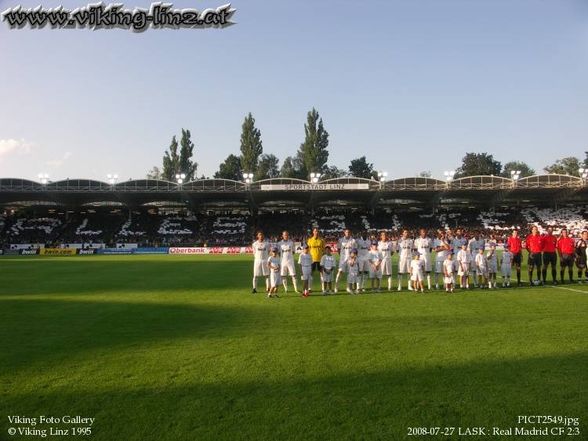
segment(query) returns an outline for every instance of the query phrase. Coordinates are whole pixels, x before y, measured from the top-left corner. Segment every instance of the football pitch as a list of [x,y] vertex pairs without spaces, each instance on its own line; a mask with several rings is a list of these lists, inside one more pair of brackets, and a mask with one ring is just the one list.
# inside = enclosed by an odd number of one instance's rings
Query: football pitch
[[[587,440],[588,376],[588,284],[469,291],[416,293],[340,294],[323,297],[315,291],[309,299],[280,292],[280,299],[267,299],[263,293],[251,294],[251,256],[170,256],[5,257],[0,259],[0,417],[0,440],[40,438],[8,436],[9,416],[78,416],[95,418],[90,435],[74,438],[94,440],[370,440],[433,439],[499,439],[492,437],[460,436],[456,428],[486,427],[517,428],[519,415],[548,415],[580,418],[580,435],[562,438]],[[455,427],[454,433],[447,435],[408,435],[416,428]],[[539,438],[518,435],[517,440]]]

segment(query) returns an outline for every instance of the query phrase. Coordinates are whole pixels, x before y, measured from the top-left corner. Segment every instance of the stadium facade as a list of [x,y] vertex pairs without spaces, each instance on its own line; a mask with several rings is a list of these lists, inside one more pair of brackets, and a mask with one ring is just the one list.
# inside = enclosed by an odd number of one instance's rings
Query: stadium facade
[[154,204],[186,207],[195,210],[234,209],[245,209],[253,213],[269,208],[296,208],[311,211],[318,208],[339,207],[359,207],[370,210],[384,208],[393,209],[473,206],[483,208],[498,206],[521,207],[529,204],[556,208],[563,204],[586,204],[588,200],[588,186],[583,178],[568,175],[548,174],[528,177],[515,180],[494,176],[475,176],[446,181],[422,177],[401,178],[382,182],[376,180],[350,177],[331,179],[316,183],[295,179],[275,178],[250,183],[221,179],[201,179],[181,184],[160,180],[140,179],[112,184],[88,179],[69,179],[44,184],[26,179],[12,178],[0,178],[0,204],[5,207],[53,205],[75,208],[100,204],[120,205],[133,208]]

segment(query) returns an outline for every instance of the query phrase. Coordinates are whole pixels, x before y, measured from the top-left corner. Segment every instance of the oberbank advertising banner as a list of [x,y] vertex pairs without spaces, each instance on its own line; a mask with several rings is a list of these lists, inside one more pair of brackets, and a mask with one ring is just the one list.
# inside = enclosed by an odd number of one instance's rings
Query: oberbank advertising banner
[[185,255],[208,254],[248,254],[252,253],[252,247],[170,247],[169,250],[169,254]]

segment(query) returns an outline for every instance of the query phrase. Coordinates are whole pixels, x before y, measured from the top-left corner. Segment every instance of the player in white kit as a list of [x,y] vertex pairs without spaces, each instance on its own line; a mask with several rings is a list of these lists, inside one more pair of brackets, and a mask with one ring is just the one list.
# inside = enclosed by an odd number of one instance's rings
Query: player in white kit
[[478,233],[474,233],[473,237],[469,240],[468,244],[468,248],[470,252],[472,260],[471,261],[471,268],[473,275],[474,287],[478,287],[478,282],[481,277],[478,273],[478,267],[475,261],[476,257],[479,253],[479,249],[485,250],[485,240],[479,237]]
[[455,234],[451,239],[451,246],[453,249],[453,254],[456,256],[459,251],[461,250],[463,245],[468,243],[467,242],[466,238],[462,236],[462,230],[458,228],[458,230],[457,228]]
[[463,288],[469,289],[469,272],[471,261],[471,255],[467,249],[467,244],[463,243],[462,248],[457,252],[456,259],[458,269],[457,273],[460,278],[460,286],[463,290]]
[[309,295],[310,288],[312,285],[312,258],[309,252],[309,247],[306,243],[303,248],[303,252],[299,256],[298,262],[301,267],[301,279],[303,282],[303,290],[302,297],[308,297]]
[[362,292],[365,292],[365,283],[369,277],[369,273],[370,267],[369,258],[368,254],[371,246],[371,242],[368,238],[367,232],[363,232],[360,237],[361,238],[356,239],[356,242],[358,254],[359,274],[358,289],[361,289]]
[[433,242],[431,238],[427,236],[427,231],[422,228],[419,231],[419,237],[415,239],[414,244],[420,259],[423,263],[424,270],[426,274],[427,284],[428,291],[431,289],[431,282],[432,260],[431,253],[433,246]]
[[442,265],[443,269],[444,281],[446,292],[454,292],[454,288],[455,282],[454,275],[455,269],[454,262],[452,258],[452,253],[448,252],[445,260]]
[[[411,267],[412,253],[414,246],[414,241],[409,237],[409,233],[407,229],[404,229],[400,238],[397,243],[397,248],[399,253],[398,276],[398,291],[401,291],[402,287],[402,280],[405,275],[408,279],[408,276],[411,272]],[[410,281],[408,281],[408,290],[412,290],[412,287]]]
[[282,231],[282,240],[278,243],[278,247],[281,259],[281,273],[280,273],[285,292],[287,293],[288,289],[287,282],[287,277],[290,276],[292,281],[295,292],[298,293],[295,264],[294,257],[295,248],[294,243],[289,237],[289,231]]
[[[448,255],[451,254],[451,247],[447,238],[446,233],[442,230],[438,230],[437,238],[433,242],[433,247],[435,251],[435,288],[439,290],[439,278],[443,279],[444,275],[444,269],[443,265]],[[443,280],[440,281],[443,283]]]
[[270,289],[268,293],[268,299],[274,296],[278,297],[277,293],[278,287],[281,282],[280,271],[281,263],[281,259],[279,256],[279,251],[277,247],[273,247],[267,261],[270,274],[269,278],[270,282]]
[[346,228],[344,231],[344,236],[339,239],[337,246],[339,253],[339,265],[338,270],[335,281],[335,289],[334,287],[335,294],[338,290],[338,285],[341,274],[345,272],[346,266],[346,261],[349,257],[352,250],[356,249],[357,245],[355,239],[351,235],[350,229]]
[[252,293],[257,293],[257,277],[265,277],[266,292],[269,292],[269,270],[267,261],[269,256],[269,243],[266,241],[262,232],[257,232],[257,240],[252,245],[254,257],[253,282],[253,286]]
[[424,278],[424,261],[420,259],[420,256],[416,253],[411,261],[410,270],[411,275],[410,280],[413,286],[414,291],[421,290],[419,291],[424,292],[423,280]]
[[350,253],[348,258],[345,263],[347,275],[347,292],[351,294],[359,294],[360,292],[358,284],[359,276],[359,264],[357,258],[356,250],[352,250]]
[[475,256],[474,260],[476,269],[476,273],[478,278],[478,285],[483,289],[488,282],[488,261],[484,251],[484,249],[480,248]]
[[381,291],[382,267],[383,258],[382,254],[378,249],[378,241],[372,241],[371,248],[368,254],[369,272],[369,277],[371,281],[371,285],[372,291]]
[[331,249],[330,245],[325,247],[325,252],[321,258],[320,265],[321,274],[322,290],[323,294],[330,294],[332,289],[333,273],[336,267],[336,258],[331,253]]
[[395,251],[393,242],[389,240],[388,235],[385,231],[381,232],[380,239],[378,243],[378,250],[382,255],[382,261],[381,265],[382,275],[388,277],[388,291],[391,291],[392,287],[392,255]]
[[496,243],[493,241],[489,243],[490,247],[486,255],[488,262],[488,270],[489,288],[496,288],[496,279],[498,264],[496,248]]

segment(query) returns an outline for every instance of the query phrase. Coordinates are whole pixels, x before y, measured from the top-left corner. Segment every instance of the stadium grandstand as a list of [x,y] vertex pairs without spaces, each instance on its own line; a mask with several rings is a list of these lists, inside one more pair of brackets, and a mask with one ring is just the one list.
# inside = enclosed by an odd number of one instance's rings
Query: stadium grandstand
[[87,179],[73,179],[44,183],[12,178],[0,179],[0,239],[3,250],[30,247],[76,246],[81,248],[199,246],[245,246],[251,244],[255,230],[263,230],[270,239],[277,238],[282,230],[289,230],[293,239],[301,241],[313,227],[318,227],[327,239],[336,239],[343,229],[397,231],[401,228],[464,228],[494,233],[498,238],[513,228],[526,228],[531,224],[558,229],[565,226],[575,234],[587,227],[588,187],[583,178],[566,175],[547,174],[513,180],[494,176],[477,176],[445,181],[421,177],[397,179],[385,181],[348,177],[315,182],[278,178],[249,183],[220,179],[202,179],[181,184],[157,180],[133,180],[113,184]]

